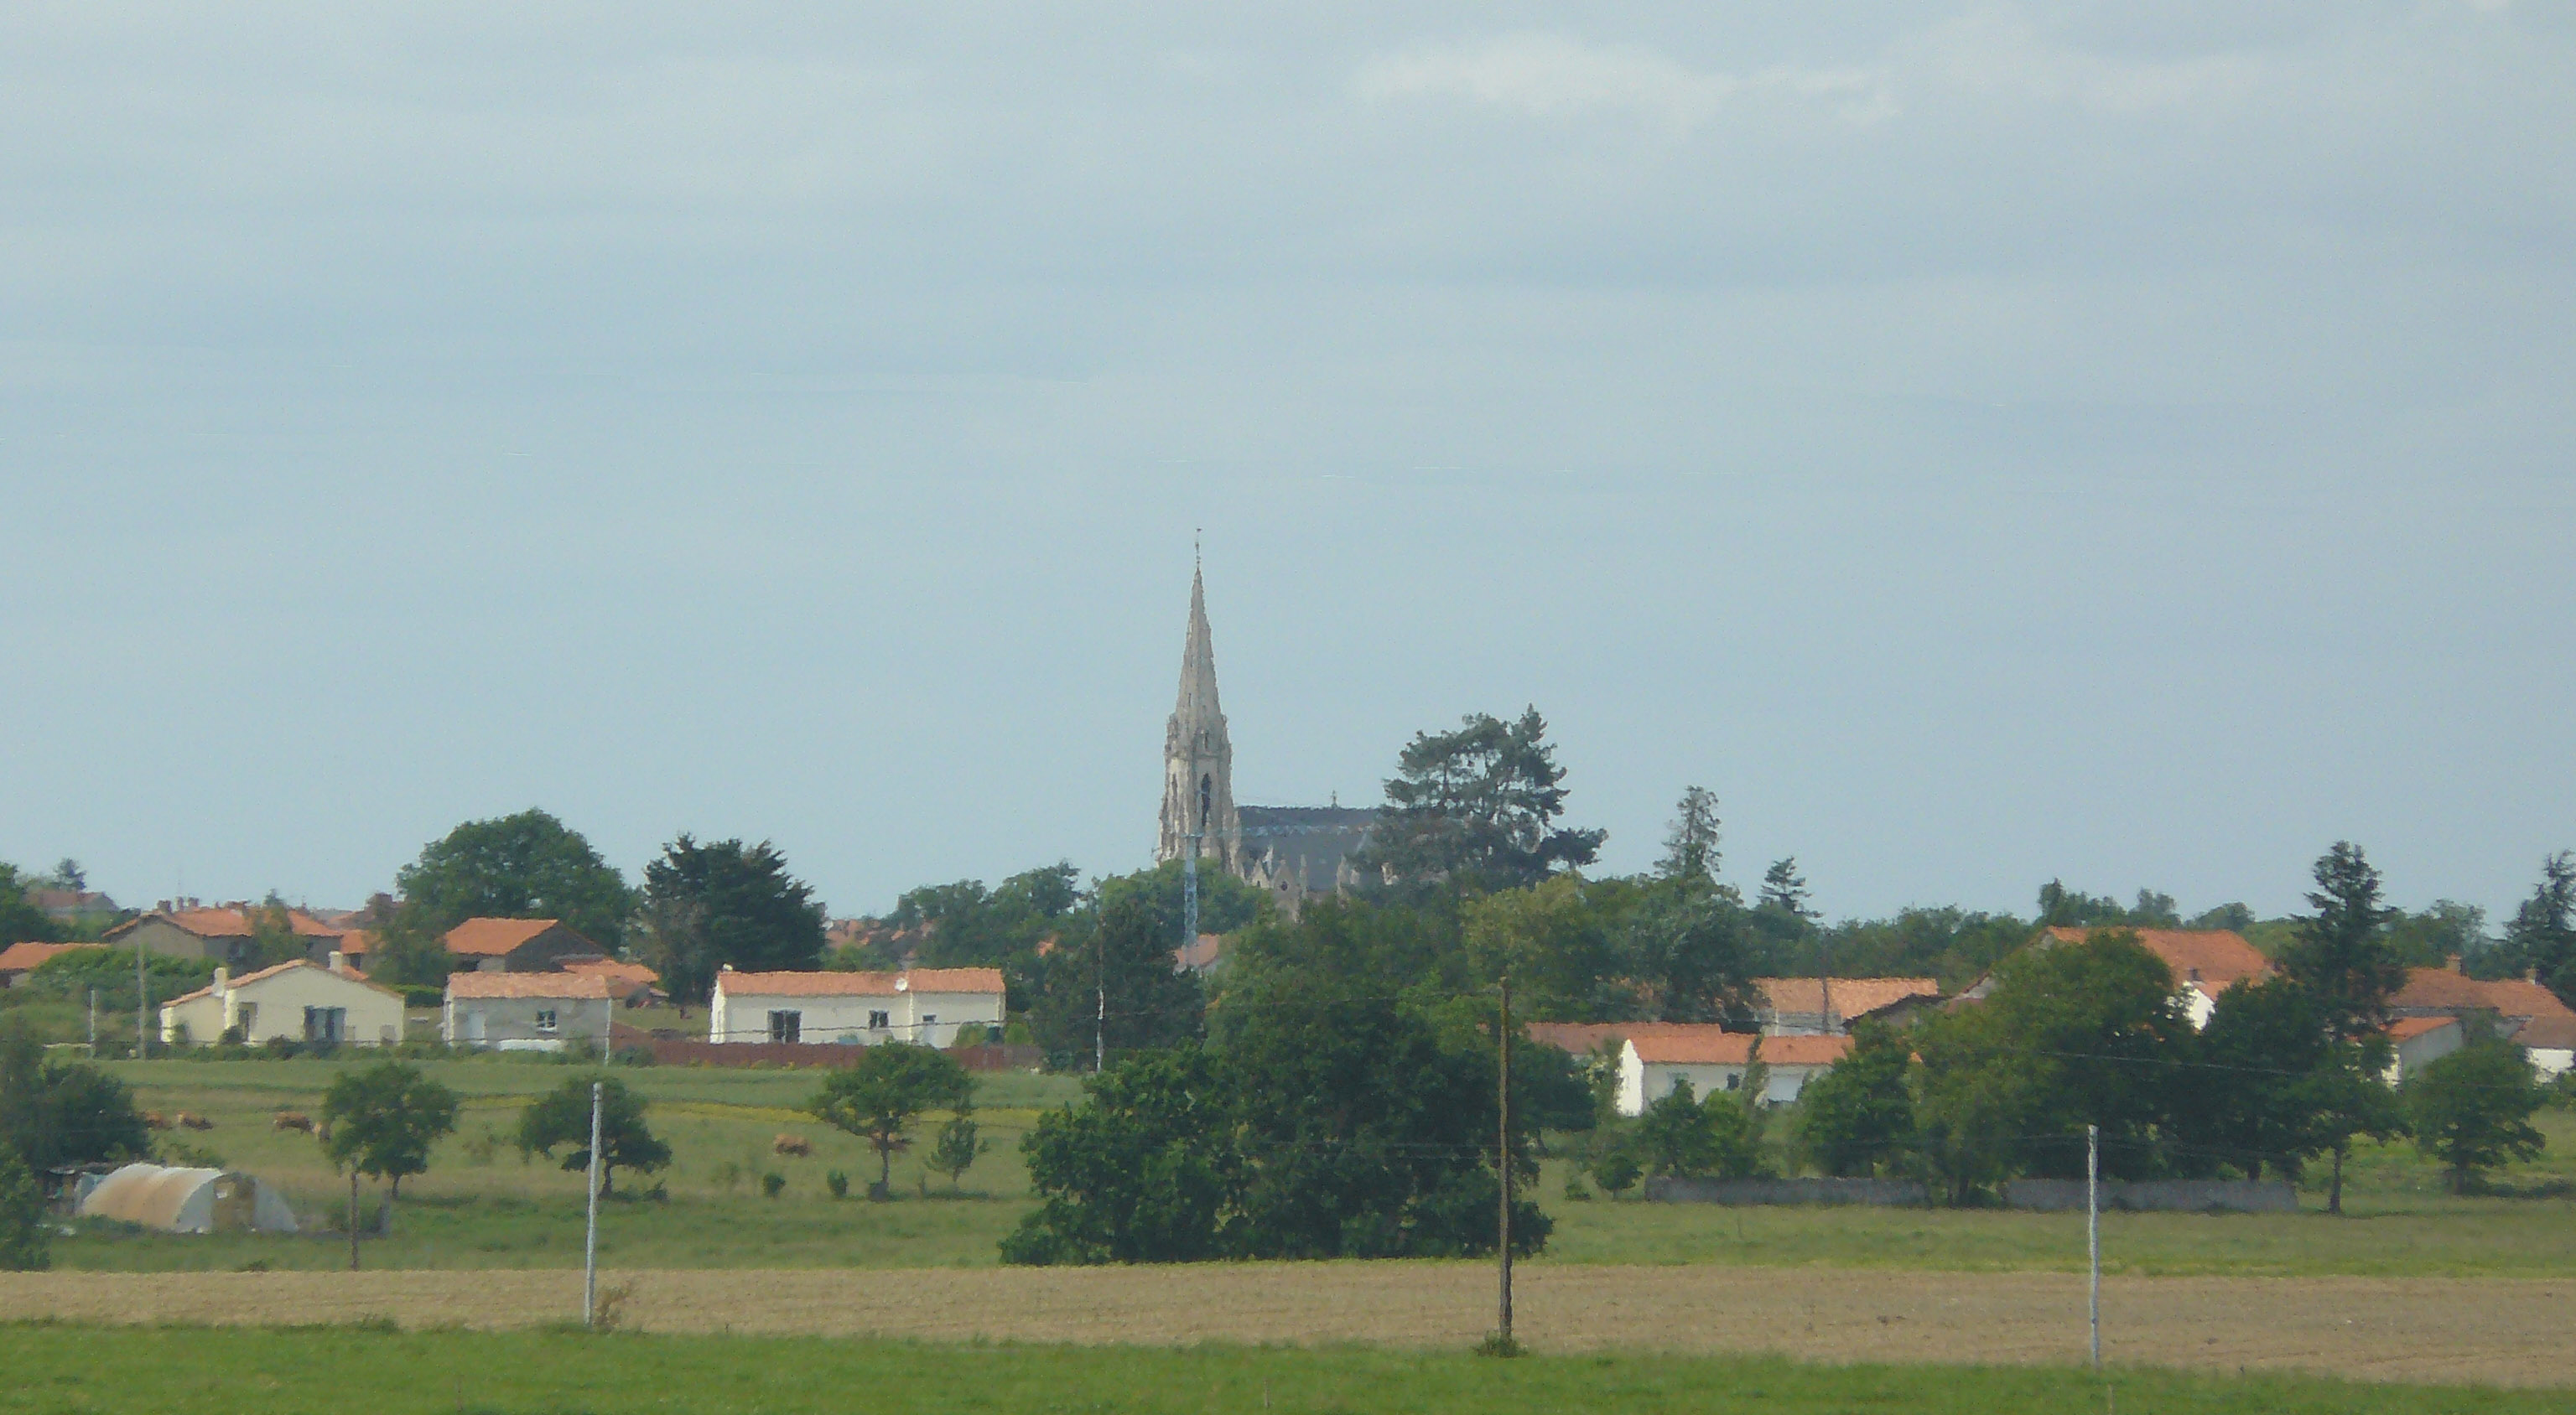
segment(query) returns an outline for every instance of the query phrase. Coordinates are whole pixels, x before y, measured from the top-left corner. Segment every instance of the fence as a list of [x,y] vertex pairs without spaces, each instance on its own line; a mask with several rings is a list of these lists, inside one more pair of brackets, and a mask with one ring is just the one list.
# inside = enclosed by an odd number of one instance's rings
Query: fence
[[1930,1199],[1925,1185],[1918,1181],[1854,1178],[1722,1179],[1655,1178],[1645,1181],[1644,1196],[1649,1201],[1751,1206],[1770,1205],[1800,1205],[1927,1206]]
[[[1746,1206],[1781,1205],[1927,1206],[1931,1200],[1924,1183],[1904,1180],[1815,1178],[1719,1180],[1656,1177],[1645,1182],[1643,1195],[1648,1201]],[[2105,1181],[2101,1185],[2100,1205],[2105,1211],[2246,1212],[2296,1212],[2297,1190],[2287,1182],[2228,1180]],[[2004,1185],[2003,1207],[2040,1212],[2082,1211],[2086,1206],[2086,1185],[2083,1180],[2017,1179]]]

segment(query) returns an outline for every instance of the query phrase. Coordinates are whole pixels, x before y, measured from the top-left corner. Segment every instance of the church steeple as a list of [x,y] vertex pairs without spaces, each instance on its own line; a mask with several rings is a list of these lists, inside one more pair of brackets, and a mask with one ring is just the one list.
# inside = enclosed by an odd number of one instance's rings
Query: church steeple
[[1203,573],[1194,567],[1190,609],[1176,707],[1168,723],[1165,756],[1166,787],[1156,856],[1157,862],[1184,857],[1196,843],[1201,859],[1229,869],[1238,853],[1240,832],[1231,792],[1231,746],[1219,700],[1210,627],[1205,608]]

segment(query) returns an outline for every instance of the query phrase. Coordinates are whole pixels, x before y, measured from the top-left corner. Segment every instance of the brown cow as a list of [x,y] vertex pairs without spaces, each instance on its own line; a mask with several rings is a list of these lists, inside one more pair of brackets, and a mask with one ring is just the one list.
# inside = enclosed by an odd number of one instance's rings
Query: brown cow
[[787,1134],[778,1134],[773,1141],[773,1152],[778,1156],[810,1157],[810,1144],[805,1138]]
[[171,1128],[169,1120],[163,1113],[156,1111],[146,1111],[143,1118],[148,1128],[155,1130],[165,1130]]
[[301,1131],[309,1134],[314,1132],[314,1123],[309,1115],[293,1112],[280,1112],[273,1117],[272,1126],[275,1131]]
[[191,1113],[181,1112],[176,1115],[175,1120],[181,1128],[204,1131],[215,1128],[214,1122],[210,1118]]

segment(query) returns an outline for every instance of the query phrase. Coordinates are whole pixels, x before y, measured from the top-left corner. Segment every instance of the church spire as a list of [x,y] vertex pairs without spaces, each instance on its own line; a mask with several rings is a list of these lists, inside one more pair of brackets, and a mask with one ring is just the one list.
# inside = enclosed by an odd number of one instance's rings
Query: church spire
[[1165,787],[1156,860],[1178,859],[1196,849],[1202,858],[1229,866],[1237,853],[1239,828],[1231,793],[1231,748],[1217,687],[1211,631],[1205,608],[1203,570],[1194,565],[1190,609],[1176,705],[1167,727]]

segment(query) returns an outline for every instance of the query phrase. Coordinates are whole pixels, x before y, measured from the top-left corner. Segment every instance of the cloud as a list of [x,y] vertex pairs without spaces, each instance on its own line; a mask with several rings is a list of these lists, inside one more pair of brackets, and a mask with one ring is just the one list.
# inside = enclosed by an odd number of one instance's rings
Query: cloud
[[1953,21],[1935,29],[1905,65],[1915,82],[1957,92],[1998,94],[2049,103],[2071,103],[2104,114],[2137,114],[2154,110],[2198,108],[2238,98],[2256,89],[2266,69],[2258,55],[2239,50],[2222,50],[2180,59],[2144,61],[2113,58],[2052,43],[2024,18],[1988,11]]
[[1747,75],[1701,72],[1638,45],[1593,45],[1563,35],[1523,32],[1474,43],[1424,46],[1404,53],[1372,57],[1361,66],[1354,88],[1361,98],[1377,102],[1429,98],[1461,99],[1548,118],[1620,112],[1685,131],[1710,121],[1731,101],[1750,96],[1775,95],[1808,99],[1859,99],[1855,113],[1875,112],[1881,100],[1879,75],[1864,69],[1773,68]]

